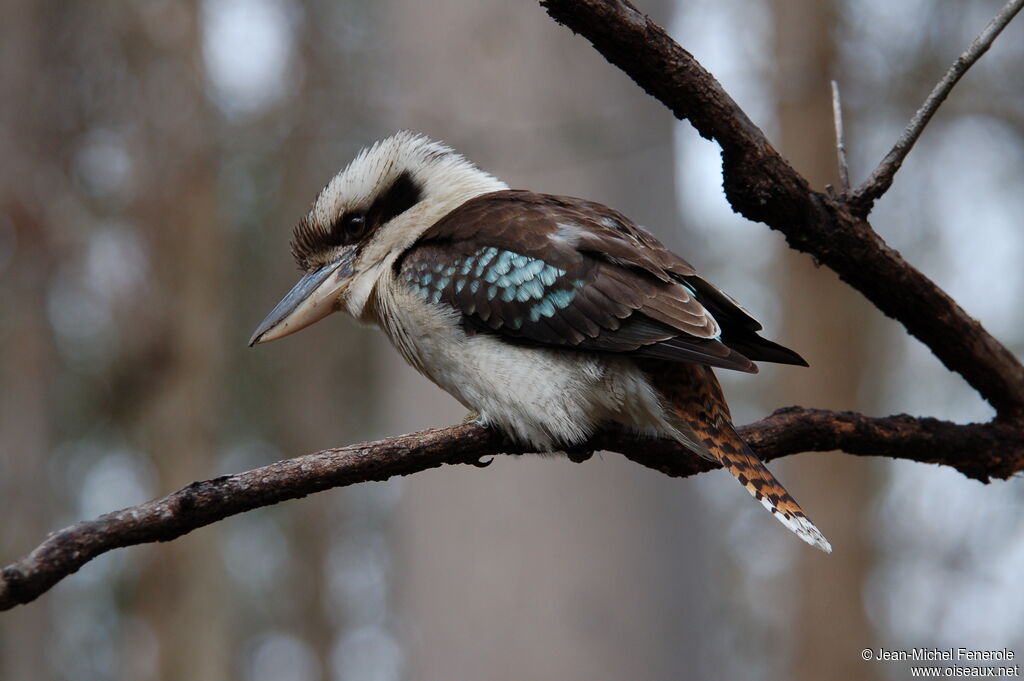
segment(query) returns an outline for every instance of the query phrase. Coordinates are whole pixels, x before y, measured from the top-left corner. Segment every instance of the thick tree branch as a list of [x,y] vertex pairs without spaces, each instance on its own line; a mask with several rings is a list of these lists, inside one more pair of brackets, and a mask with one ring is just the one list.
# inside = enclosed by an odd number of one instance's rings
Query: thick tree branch
[[[282,461],[239,474],[197,482],[167,496],[73,525],[54,533],[32,552],[0,571],[0,611],[32,601],[97,556],[117,548],[152,542],[168,541],[233,515],[333,488],[407,475],[448,464],[479,464],[481,457],[520,452],[495,432],[471,423],[332,449]],[[767,460],[799,452],[841,450],[860,455],[884,456],[949,465],[971,477],[986,480],[990,477],[1005,478],[1024,469],[1024,437],[1020,431],[1004,424],[959,425],[943,421],[902,416],[871,418],[863,415],[793,407],[777,411],[765,419],[740,429],[742,436]],[[625,432],[613,432],[594,437],[589,448],[620,452],[631,460],[669,475],[683,477],[710,470],[717,465],[696,457],[673,441],[641,440]],[[575,461],[587,458],[573,454]]]
[[641,87],[668,107],[677,117],[689,120],[701,136],[717,141],[722,148],[724,188],[732,209],[783,233],[793,248],[811,254],[929,347],[948,368],[961,374],[1005,419],[1024,418],[1024,365],[942,290],[888,246],[865,219],[839,197],[834,199],[811,189],[806,180],[788,164],[715,79],[688,52],[675,43],[661,27],[624,0],[540,0],[550,16],[588,39],[603,56],[630,76]]
[[1010,0],[978,36],[965,52],[961,54],[934,88],[912,118],[894,146],[850,200],[863,215],[869,212],[873,202],[883,195],[891,185],[895,174],[925,128],[958,81],[989,48],[1001,32],[1024,6],[1024,0]]

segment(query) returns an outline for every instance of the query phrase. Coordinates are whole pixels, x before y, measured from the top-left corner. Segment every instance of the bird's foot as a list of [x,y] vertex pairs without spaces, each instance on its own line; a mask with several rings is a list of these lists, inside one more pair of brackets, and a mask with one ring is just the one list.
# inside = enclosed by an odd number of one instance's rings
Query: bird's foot
[[[487,428],[487,424],[482,422],[479,411],[471,410],[466,413],[462,420],[462,424],[475,424]],[[472,465],[479,468],[485,468],[491,465],[494,460],[494,456],[476,459],[468,462]],[[507,436],[502,433],[503,439],[508,440]]]

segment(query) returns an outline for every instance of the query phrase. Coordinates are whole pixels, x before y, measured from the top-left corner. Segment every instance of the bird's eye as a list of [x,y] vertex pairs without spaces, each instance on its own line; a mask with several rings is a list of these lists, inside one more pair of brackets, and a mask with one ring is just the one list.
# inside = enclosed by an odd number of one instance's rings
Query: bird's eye
[[365,227],[366,223],[365,215],[361,214],[352,214],[347,218],[346,231],[347,231],[353,234],[361,234]]
[[345,242],[349,242],[360,239],[365,235],[367,228],[367,222],[365,214],[361,212],[351,212],[346,214],[334,225],[335,234]]

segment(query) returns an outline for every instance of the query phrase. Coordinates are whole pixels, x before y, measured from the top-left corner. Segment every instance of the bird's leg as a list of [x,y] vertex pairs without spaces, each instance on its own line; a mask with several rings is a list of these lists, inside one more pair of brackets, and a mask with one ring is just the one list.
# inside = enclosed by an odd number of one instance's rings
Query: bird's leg
[[[475,424],[490,429],[492,429],[480,420],[480,413],[476,410],[469,410],[462,419],[463,424]],[[492,464],[495,457],[490,457],[485,460],[481,458],[467,462],[479,468],[485,468]],[[498,431],[504,440],[510,444],[514,443],[503,433]]]

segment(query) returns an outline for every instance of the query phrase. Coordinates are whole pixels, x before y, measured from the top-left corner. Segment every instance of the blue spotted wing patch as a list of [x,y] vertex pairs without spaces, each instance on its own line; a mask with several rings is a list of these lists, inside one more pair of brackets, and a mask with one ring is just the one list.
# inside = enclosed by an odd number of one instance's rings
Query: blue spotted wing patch
[[555,324],[566,335],[561,341],[580,342],[587,335],[595,335],[599,330],[597,325],[578,318],[575,326],[561,318],[561,313],[572,306],[585,283],[583,279],[570,277],[566,270],[547,263],[542,259],[491,246],[484,246],[463,254],[450,254],[446,259],[433,252],[434,257],[408,258],[402,267],[401,276],[421,298],[432,303],[445,302],[453,305],[469,317],[481,322],[493,330],[522,331],[524,327]]

